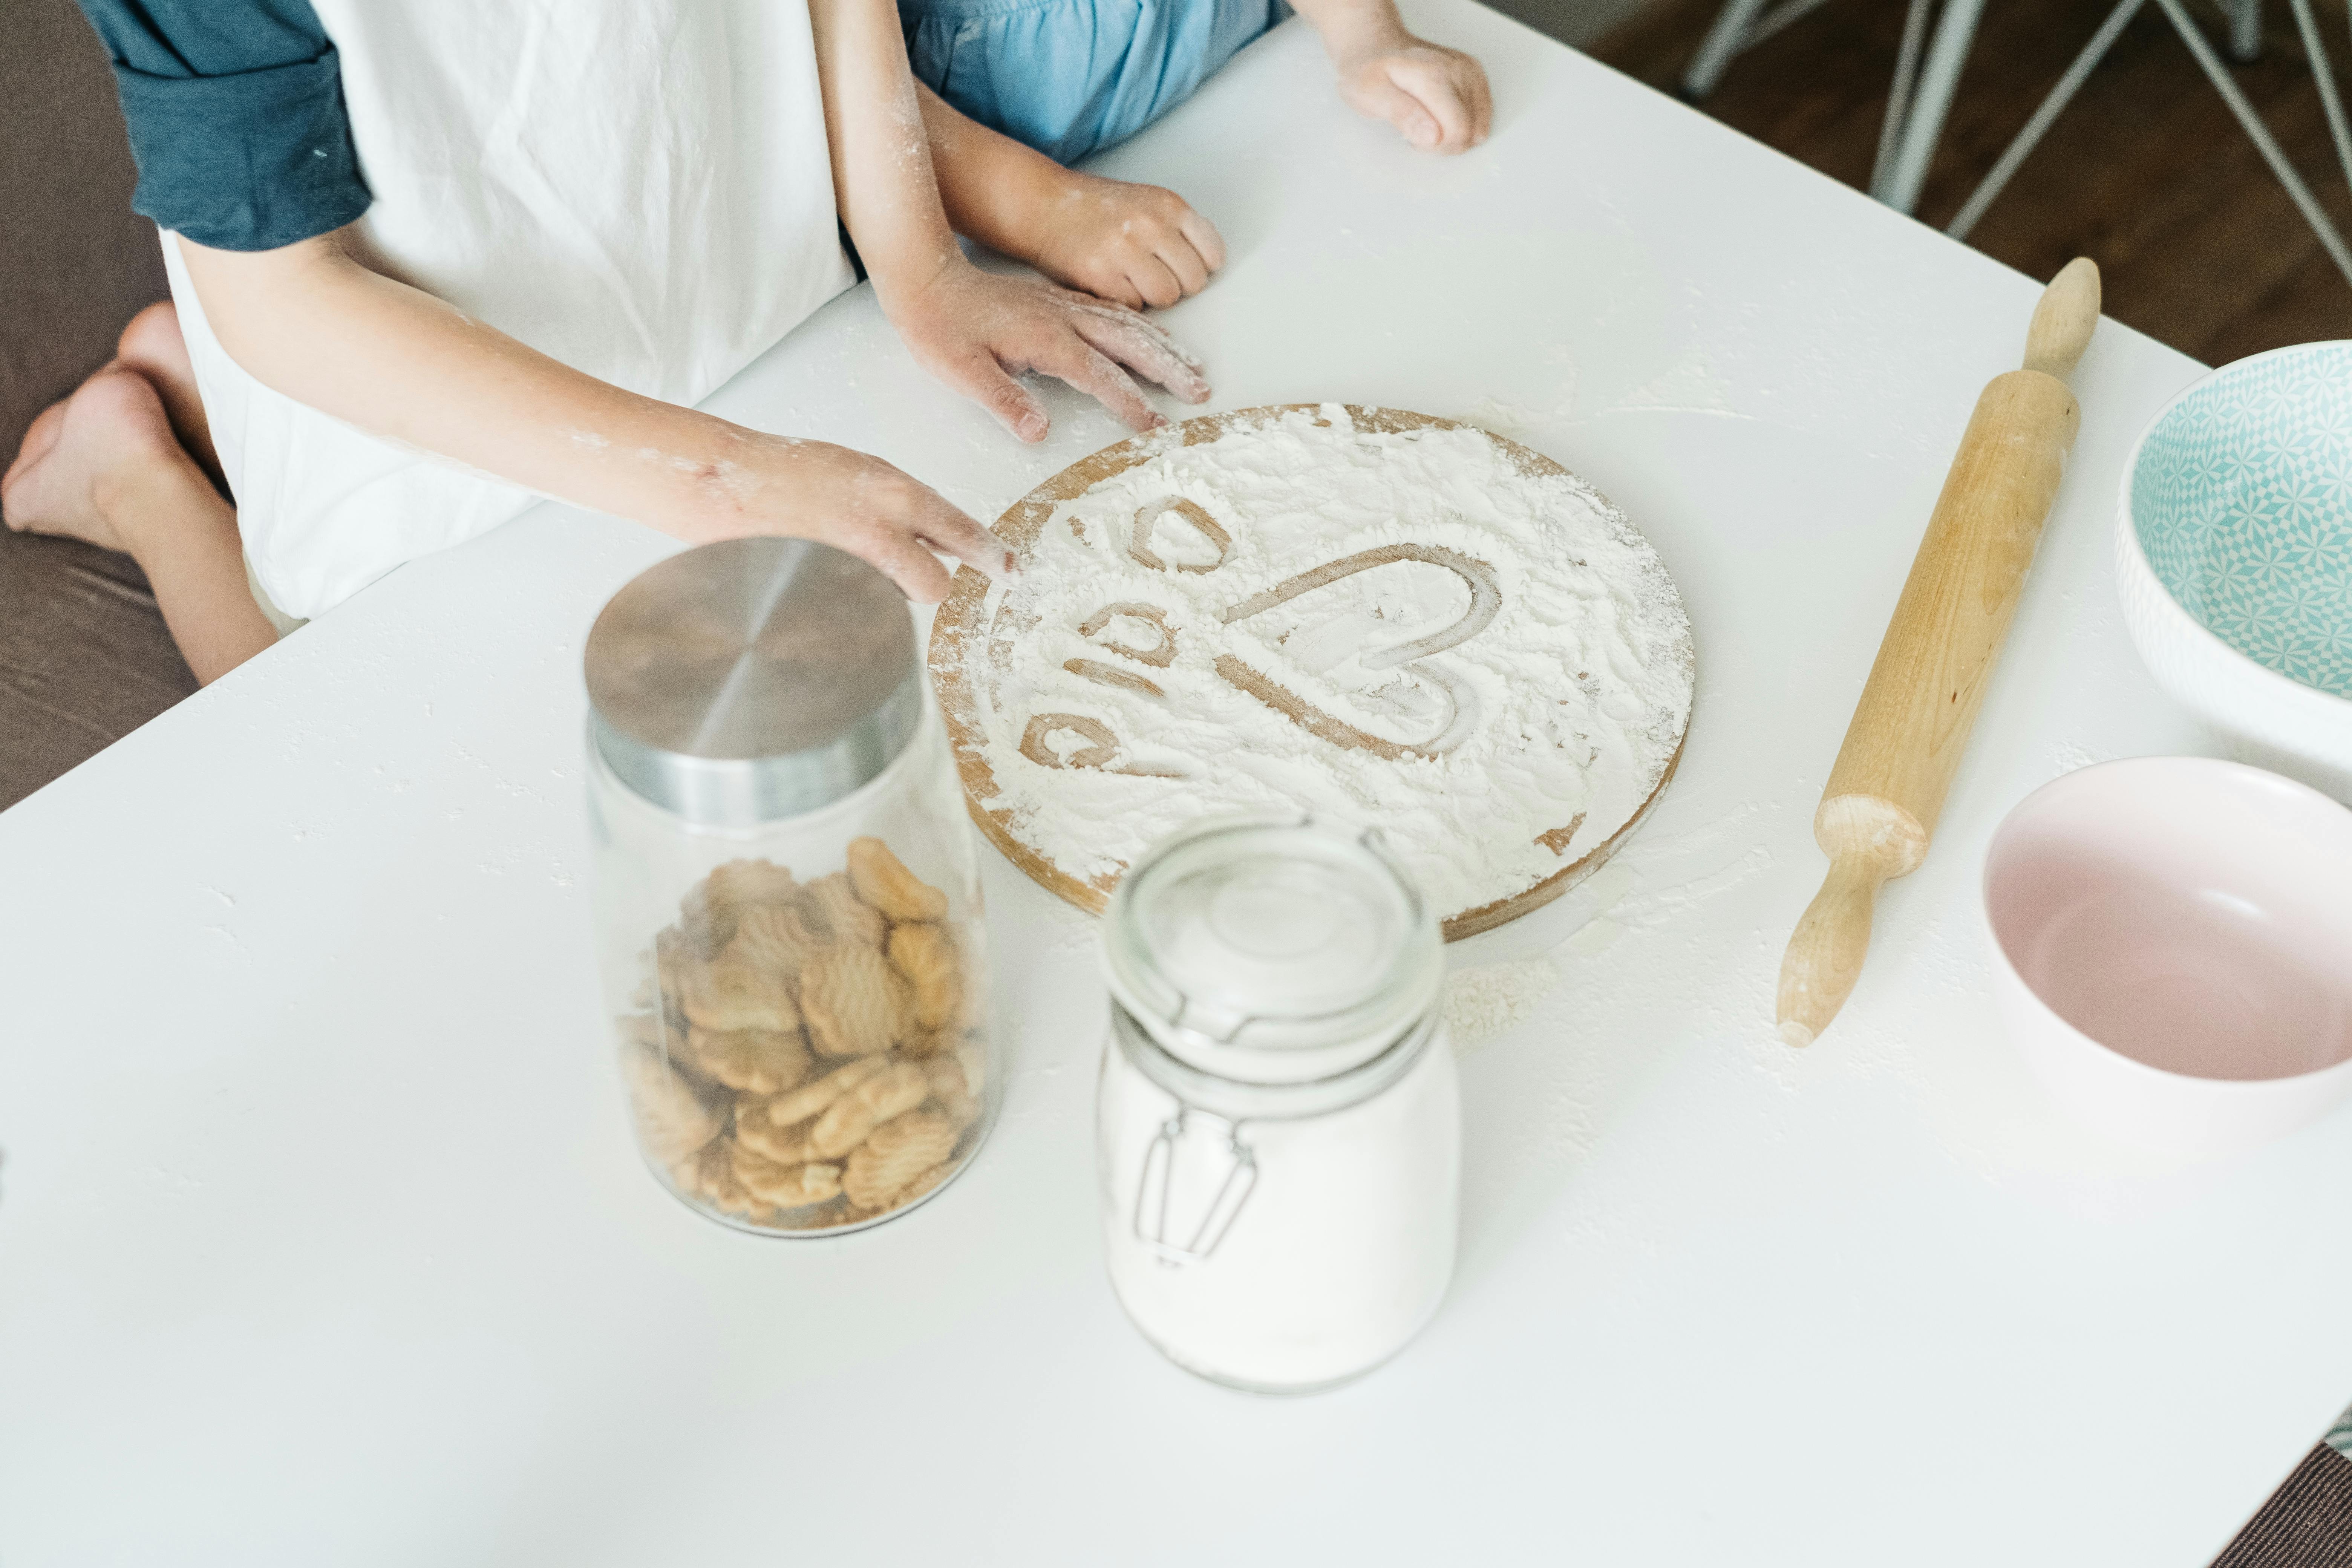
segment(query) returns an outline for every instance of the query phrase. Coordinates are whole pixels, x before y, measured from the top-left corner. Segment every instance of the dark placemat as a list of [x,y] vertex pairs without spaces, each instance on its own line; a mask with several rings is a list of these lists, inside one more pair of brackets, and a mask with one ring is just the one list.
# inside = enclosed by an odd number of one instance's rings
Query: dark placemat
[[2315,1447],[2228,1548],[2215,1560],[2214,1568],[2352,1568],[2352,1460],[2326,1444]]

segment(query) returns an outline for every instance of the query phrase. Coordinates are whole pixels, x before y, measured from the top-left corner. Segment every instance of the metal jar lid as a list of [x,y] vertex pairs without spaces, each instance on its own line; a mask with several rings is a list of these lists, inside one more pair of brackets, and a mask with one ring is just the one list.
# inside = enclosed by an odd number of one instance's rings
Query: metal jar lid
[[1171,1056],[1192,1069],[1236,1085],[1301,1085],[1349,1073],[1373,1060],[1422,1024],[1437,1003],[1444,966],[1437,921],[1423,896],[1376,832],[1294,816],[1213,819],[1177,833],[1136,860],[1114,893],[1104,920],[1103,951],[1108,984],[1117,1003]]
[[923,709],[922,673],[908,605],[883,574],[845,552],[805,541],[760,537],[701,546],[669,558],[633,578],[604,608],[588,636],[584,661],[593,744],[615,776],[639,796],[698,824],[738,827],[802,814],[849,794],[881,773],[914,735]]

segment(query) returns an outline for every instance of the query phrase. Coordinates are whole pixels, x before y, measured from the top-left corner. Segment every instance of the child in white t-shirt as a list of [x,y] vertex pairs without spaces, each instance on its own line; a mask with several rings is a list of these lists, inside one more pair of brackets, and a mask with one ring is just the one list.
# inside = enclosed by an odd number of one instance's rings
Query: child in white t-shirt
[[[146,311],[124,335],[122,357],[37,423],[0,487],[9,525],[77,535],[135,555],[199,679],[213,679],[278,635],[259,597],[295,617],[316,615],[401,561],[483,531],[543,494],[632,518],[692,542],[766,532],[818,538],[865,556],[921,600],[945,590],[937,552],[993,571],[1004,555],[983,528],[908,475],[870,455],[735,426],[688,407],[852,279],[838,237],[853,239],[887,313],[919,362],[1029,441],[1043,438],[1046,416],[1021,374],[1055,374],[1141,430],[1160,423],[1139,381],[1197,403],[1209,395],[1198,365],[1127,304],[1164,303],[1201,287],[1223,258],[1215,229],[1172,194],[1075,174],[955,112],[910,75],[899,13],[885,0],[814,0],[805,14],[761,0],[578,0],[555,25],[541,8],[478,8],[468,0],[82,0],[111,47],[142,174],[137,205],[163,226],[179,309]],[[1425,145],[1459,148],[1485,134],[1485,84],[1474,63],[1402,36],[1388,0],[1316,0],[1349,95]],[[954,229],[1107,297],[982,272],[956,246]]]

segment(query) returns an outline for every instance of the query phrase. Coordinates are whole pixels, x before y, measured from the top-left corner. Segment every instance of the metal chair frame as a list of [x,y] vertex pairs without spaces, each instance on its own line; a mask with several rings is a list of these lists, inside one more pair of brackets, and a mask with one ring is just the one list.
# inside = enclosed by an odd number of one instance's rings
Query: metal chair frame
[[[1929,36],[1934,0],[1910,0],[1870,184],[1873,197],[1908,214],[1915,209],[1981,15],[1985,0],[1945,0]],[[2352,282],[2352,251],[2180,0],[2155,0],[2347,280]],[[1965,239],[2147,0],[2119,0],[1961,207],[1945,232]],[[1727,0],[1682,79],[1682,96],[1696,103],[1712,91],[1738,54],[1817,8],[1825,0],[1784,0],[1768,12],[1764,0]],[[2348,188],[2352,188],[2352,134],[2310,0],[2290,0]],[[2262,0],[2219,0],[2228,19],[2230,52],[2242,63],[2258,58],[2262,44]]]

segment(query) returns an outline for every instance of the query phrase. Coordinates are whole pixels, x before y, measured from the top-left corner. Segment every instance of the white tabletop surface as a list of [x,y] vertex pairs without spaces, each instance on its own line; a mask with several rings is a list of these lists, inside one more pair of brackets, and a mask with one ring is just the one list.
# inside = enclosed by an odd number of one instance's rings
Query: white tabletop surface
[[[1311,34],[1287,25],[1102,167],[1181,190],[1223,229],[1230,267],[1168,321],[1210,363],[1222,406],[1336,398],[1470,417],[1538,446],[1624,505],[1665,555],[1696,624],[1701,689],[1679,778],[1618,869],[1542,917],[1454,951],[1460,963],[1559,949],[1564,979],[1530,1020],[1465,1056],[1465,1241],[1449,1303],[1406,1355],[1352,1387],[1297,1402],[1231,1394],[1164,1364],[1125,1323],[1102,1275],[1089,1104],[1103,1014],[1089,925],[991,856],[987,883],[1014,1062],[1002,1126],[971,1173],[908,1219],[843,1241],[762,1242],[701,1222],[655,1186],[630,1149],[589,959],[578,657],[593,610],[666,545],[634,526],[555,508],[404,570],[0,818],[0,1563],[147,1564],[1498,1563],[2203,1564],[2352,1396],[2352,1128],[2343,1115],[2231,1166],[2186,1169],[2104,1145],[2059,1119],[2000,1038],[1973,891],[1990,828],[2028,788],[2095,758],[2204,748],[2142,673],[2121,627],[2106,561],[2112,500],[2131,437],[2198,365],[2108,321],[2078,372],[2084,428],[2046,543],[1929,863],[1885,896],[1868,972],[1835,1029],[1801,1054],[1769,1022],[1779,952],[1823,870],[1808,819],[1958,433],[1981,383],[2016,363],[2035,284],[1464,0],[1429,0],[1416,20],[1486,60],[1499,109],[1493,142],[1455,162],[1418,156],[1339,105]],[[1052,440],[1028,450],[920,374],[862,289],[840,299],[713,400],[730,417],[877,450],[985,517],[1118,431],[1058,392]]]

